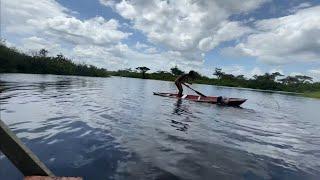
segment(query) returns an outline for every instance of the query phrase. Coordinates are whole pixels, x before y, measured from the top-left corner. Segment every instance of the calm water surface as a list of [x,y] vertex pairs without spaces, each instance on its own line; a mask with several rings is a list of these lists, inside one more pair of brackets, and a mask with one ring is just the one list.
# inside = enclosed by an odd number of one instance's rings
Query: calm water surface
[[[242,179],[320,179],[320,100],[273,93],[267,93],[203,85],[192,86],[206,94],[248,98],[249,100],[240,108],[224,107],[156,96],[152,95],[152,91],[175,92],[175,86],[170,82],[115,77],[102,78],[44,75],[10,74],[1,74],[1,118],[56,175],[73,176],[82,176],[88,179]],[[22,176],[8,160],[1,153],[0,158],[0,180],[21,179]]]

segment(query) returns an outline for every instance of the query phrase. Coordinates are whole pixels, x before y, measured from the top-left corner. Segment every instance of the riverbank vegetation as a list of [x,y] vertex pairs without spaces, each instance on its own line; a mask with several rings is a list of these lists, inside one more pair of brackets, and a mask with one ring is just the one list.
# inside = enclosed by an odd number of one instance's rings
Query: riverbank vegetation
[[[262,75],[256,75],[251,78],[247,78],[243,75],[239,75],[237,76],[223,72],[222,69],[217,68],[213,71],[213,75],[217,78],[210,78],[202,75],[196,72],[197,78],[193,81],[194,83],[214,85],[234,87],[238,87],[255,89],[275,91],[285,91],[290,92],[301,93],[309,97],[320,97],[320,82],[313,82],[313,79],[311,77],[302,75],[290,76],[285,76],[278,72],[270,73],[266,73]],[[127,69],[115,71],[111,71],[109,75],[117,76],[138,78],[153,79],[159,80],[174,81],[176,77],[184,73],[185,73],[177,67],[172,67],[170,72],[164,71],[160,71],[149,73],[144,72],[143,74],[137,70]]]
[[72,61],[61,54],[54,57],[49,57],[47,49],[42,49],[37,52],[35,52],[31,55],[26,54],[14,48],[10,48],[6,46],[4,42],[0,42],[0,73],[22,73],[45,74],[70,75],[89,76],[105,77],[109,76],[108,71],[107,73],[106,69],[96,67],[91,65],[81,64],[77,64]]
[[316,98],[320,98],[320,91],[317,91],[313,92],[308,92],[304,93],[304,96],[309,97]]
[[[0,45],[0,73],[22,73],[45,74],[72,75],[106,77],[110,76],[117,76],[139,78],[161,80],[170,81],[174,81],[176,77],[184,73],[186,73],[177,67],[171,67],[170,71],[160,71],[147,73],[150,69],[144,66],[138,67],[134,70],[130,69],[126,69],[115,71],[108,71],[105,69],[96,67],[91,65],[81,64],[76,64],[61,54],[59,54],[54,57],[49,57],[47,50],[43,49],[31,55],[26,54],[14,48],[9,48],[2,42]],[[247,88],[275,91],[282,91],[302,93],[306,96],[320,98],[320,82],[313,82],[313,78],[303,75],[289,76],[285,76],[278,72],[270,73],[266,73],[262,75],[255,75],[251,78],[247,78],[243,75],[237,75],[229,74],[218,68],[214,68],[213,71],[214,78],[210,78],[202,75],[196,71],[196,78],[193,83],[214,85]]]

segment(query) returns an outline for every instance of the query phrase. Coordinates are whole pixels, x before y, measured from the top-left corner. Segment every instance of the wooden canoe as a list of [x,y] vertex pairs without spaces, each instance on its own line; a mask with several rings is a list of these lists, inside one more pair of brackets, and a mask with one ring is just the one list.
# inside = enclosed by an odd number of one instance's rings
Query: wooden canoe
[[154,92],[154,96],[155,95],[166,97],[182,99],[185,99],[197,102],[201,102],[215,104],[230,106],[239,106],[244,103],[247,99],[237,98],[229,98],[214,96],[209,96],[203,97],[205,96],[191,95],[184,95],[181,97],[180,98],[177,94],[171,93],[164,93]]

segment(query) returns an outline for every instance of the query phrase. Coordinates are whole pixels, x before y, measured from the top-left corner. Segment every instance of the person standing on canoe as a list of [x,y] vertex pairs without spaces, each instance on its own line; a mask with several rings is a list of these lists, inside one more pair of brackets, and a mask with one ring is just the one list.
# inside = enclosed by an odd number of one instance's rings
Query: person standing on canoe
[[175,81],[175,85],[177,86],[179,93],[178,91],[178,96],[181,97],[182,97],[183,93],[182,83],[183,85],[183,83],[188,82],[190,84],[192,84],[188,81],[190,80],[194,80],[196,75],[196,73],[195,72],[191,70],[188,74],[183,74],[177,77]]

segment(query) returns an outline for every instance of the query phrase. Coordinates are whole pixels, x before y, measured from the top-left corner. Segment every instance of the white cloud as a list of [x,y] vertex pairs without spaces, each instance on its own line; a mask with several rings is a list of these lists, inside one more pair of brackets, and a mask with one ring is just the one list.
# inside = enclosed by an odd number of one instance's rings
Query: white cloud
[[37,20],[30,20],[29,22],[35,26],[39,27],[39,31],[47,33],[48,35],[52,35],[56,37],[64,39],[67,41],[77,44],[86,44],[90,43],[100,45],[111,44],[115,44],[121,40],[128,37],[131,33],[125,33],[118,30],[119,25],[117,20],[111,19],[107,21],[101,17],[97,17],[90,19],[82,21],[73,17],[65,17],[60,16],[56,17],[50,18],[41,21]]
[[149,47],[151,48],[147,48],[145,51],[145,52],[150,54],[157,53],[158,52],[156,48],[154,47]]
[[122,40],[128,37],[130,33],[120,31],[118,21],[113,19],[107,20],[101,17],[97,17],[89,19],[81,20],[71,16],[75,13],[62,6],[54,0],[41,0],[37,1],[27,0],[12,0],[3,2],[4,11],[3,16],[4,31],[6,35],[10,37],[18,35],[21,41],[15,41],[15,46],[29,53],[31,51],[33,52],[43,48],[49,50],[49,55],[55,55],[62,52],[64,55],[77,61],[98,65],[101,67],[109,67],[115,64],[126,64],[127,59],[123,59],[122,55],[124,51],[128,50],[127,45],[121,43]]
[[273,73],[278,72],[283,75],[284,75],[284,73],[283,69],[279,68],[274,68],[270,70],[269,73]]
[[212,36],[207,37],[200,40],[199,45],[199,49],[203,51],[208,51],[214,48],[220,44],[222,42],[233,40],[243,36],[244,35],[252,31],[249,27],[243,26],[238,22],[223,22],[225,23],[221,23],[219,29],[215,32],[214,32]]
[[60,45],[56,43],[53,43],[49,42],[45,39],[36,36],[32,36],[27,38],[22,39],[22,47],[19,47],[29,52],[37,52],[41,49],[46,49],[49,51],[50,55],[55,55],[62,51],[60,50],[62,49]]
[[121,69],[128,65],[128,61],[124,58],[126,54],[129,49],[128,49],[127,45],[119,43],[119,44],[110,47],[106,47],[94,45],[78,45],[73,48],[73,52],[72,52],[74,59],[83,63],[92,64],[99,67],[104,67],[104,68],[116,70],[117,69]]
[[313,74],[317,74],[320,75],[320,69],[312,69],[307,72],[309,72]]
[[296,6],[289,10],[289,13],[294,13],[301,9],[307,8],[312,6],[311,3],[307,2],[304,2],[302,3],[297,6]]
[[258,21],[255,26],[258,31],[248,36],[249,37],[245,41],[238,44],[233,52],[242,52],[239,54],[256,57],[263,62],[271,64],[285,64],[297,62],[309,62],[318,61],[320,57],[320,6],[313,7],[300,10],[295,14],[283,17]]
[[[45,48],[53,54],[61,52],[75,60],[115,70],[121,68],[144,66],[151,67],[153,71],[160,70],[168,70],[175,65],[186,71],[193,69],[202,72],[206,75],[211,75],[213,70],[203,66],[206,52],[215,48],[223,42],[237,40],[238,46],[222,49],[221,53],[238,57],[238,55],[255,57],[264,62],[274,64],[280,64],[296,62],[318,61],[320,56],[320,23],[320,6],[310,7],[308,3],[299,5],[293,10],[294,14],[283,17],[257,21],[254,26],[250,28],[243,22],[230,20],[231,15],[245,14],[255,9],[268,0],[249,0],[245,1],[231,0],[215,0],[209,1],[201,0],[197,1],[189,0],[164,1],[156,0],[136,0],[126,1],[100,0],[101,3],[111,7],[128,21],[123,22],[112,19],[106,19],[99,17],[88,19],[81,19],[74,17],[75,13],[64,7],[54,0],[7,0],[2,2],[3,30],[5,36],[13,37],[14,41],[21,38],[20,42],[13,42],[19,47],[27,51]],[[131,47],[125,44],[124,40],[132,34],[122,29],[138,30],[146,36],[148,41],[146,44],[138,42]],[[262,74],[262,70],[257,67],[250,69],[237,65],[233,65],[225,70],[236,75],[243,74],[249,77],[255,74]],[[308,73],[317,74],[317,69],[312,69]],[[257,20],[250,18],[251,23]]]
[[[114,7],[117,12],[124,17],[133,21],[135,28],[140,30],[146,34],[150,41],[163,44],[174,50],[178,50],[182,51],[194,49],[197,47],[200,40],[216,33],[221,36],[227,37],[226,36],[223,31],[227,29],[222,26],[225,24],[230,26],[234,25],[224,22],[231,14],[251,10],[259,6],[264,1],[248,1],[244,2],[232,1],[184,1],[180,0],[176,1],[151,1],[121,1],[120,3],[116,3]],[[228,41],[233,38],[227,38]],[[220,29],[216,27],[220,25]]]
[[292,72],[288,75],[290,76],[303,75],[301,72]]
[[123,1],[117,4],[116,5],[116,9],[121,12],[123,13],[121,15],[129,19],[131,19],[137,15],[137,13],[134,7],[131,5],[126,1]]
[[[197,1],[187,0],[164,1],[156,0],[144,0],[120,1],[100,0],[101,3],[105,5],[110,6],[123,17],[131,21],[134,28],[139,30],[146,35],[149,41],[157,45],[163,45],[170,50],[174,51],[178,51],[182,53],[186,60],[193,61],[203,61],[200,55],[202,51],[207,51],[217,46],[222,42],[235,39],[248,32],[249,28],[243,26],[238,22],[231,22],[227,19],[234,14],[245,13],[258,7],[268,0],[250,0],[246,1],[228,0]],[[233,33],[236,31],[240,31],[240,33]]]
[[152,72],[160,70],[170,70],[170,68],[179,63],[179,68],[184,70],[199,69],[201,68],[202,62],[194,61],[188,61],[182,56],[180,52],[175,51],[159,52],[149,52],[149,53],[137,51],[134,49],[129,47],[125,44],[120,43],[113,46],[105,47],[107,46],[87,45],[78,45],[73,48],[72,52],[74,59],[79,61],[85,63],[93,64],[97,66],[106,68],[111,70],[115,70],[127,68],[134,68],[140,66],[146,66],[150,68]]
[[316,69],[311,69],[307,71],[308,75],[312,77],[313,77],[313,81],[318,81],[319,83],[320,79],[320,68]]
[[99,45],[112,44],[116,44],[123,39],[127,38],[132,33],[123,32],[119,30],[119,24],[117,20],[112,19],[106,20],[102,17],[97,17],[85,20],[78,19],[70,15],[74,13],[53,0],[41,0],[37,1],[27,0],[12,0],[3,2],[4,10],[3,15],[4,23],[4,29],[6,33],[15,35],[15,34],[27,36],[35,36],[52,37],[51,40],[62,42],[67,42],[77,44],[95,44]]
[[0,44],[4,45],[11,48],[15,48],[15,44],[6,39],[0,39]]
[[143,49],[149,47],[147,44],[141,43],[138,41],[135,46],[136,49]]
[[234,58],[244,57],[248,57],[248,56],[242,49],[233,47],[227,47],[220,49],[220,53],[222,56]]
[[248,77],[251,77],[255,75],[260,75],[264,74],[262,70],[258,67],[253,68],[251,71],[249,71]]
[[9,33],[24,34],[29,33],[27,34],[33,33],[33,31],[36,27],[29,23],[30,20],[36,20],[40,21],[44,20],[48,18],[59,16],[66,16],[69,11],[54,0],[40,0],[36,1],[28,0],[6,0],[1,2],[1,6],[2,4],[1,10],[4,12],[1,12],[2,17],[1,19],[3,22],[4,31]]

